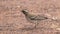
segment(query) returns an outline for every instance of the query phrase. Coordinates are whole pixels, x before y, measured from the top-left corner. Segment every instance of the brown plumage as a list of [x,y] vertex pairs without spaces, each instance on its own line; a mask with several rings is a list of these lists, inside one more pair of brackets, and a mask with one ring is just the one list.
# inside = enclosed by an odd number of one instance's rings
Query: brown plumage
[[28,21],[29,21],[36,24],[37,25],[38,24],[37,21],[40,21],[48,19],[46,16],[39,15],[35,15],[30,13],[26,10],[22,10],[23,15],[24,14]]
[[47,17],[40,15],[34,15],[30,13],[26,10],[22,10],[22,12],[25,16],[26,17],[30,19],[31,20],[42,20],[49,19]]

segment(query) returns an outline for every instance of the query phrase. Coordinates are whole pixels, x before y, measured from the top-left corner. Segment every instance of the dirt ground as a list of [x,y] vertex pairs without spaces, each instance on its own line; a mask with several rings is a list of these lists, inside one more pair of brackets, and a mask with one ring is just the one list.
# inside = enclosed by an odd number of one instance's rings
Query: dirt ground
[[[0,0],[0,34],[60,34],[60,0]],[[44,14],[48,16],[50,19],[51,17],[51,19],[41,21],[37,21],[40,23],[36,26],[38,28],[34,28],[35,24],[33,23],[29,23],[31,22],[27,20],[25,16],[21,11],[21,10],[25,10],[23,9],[27,9],[29,12],[34,14],[35,15]],[[51,20],[52,18],[53,20]]]

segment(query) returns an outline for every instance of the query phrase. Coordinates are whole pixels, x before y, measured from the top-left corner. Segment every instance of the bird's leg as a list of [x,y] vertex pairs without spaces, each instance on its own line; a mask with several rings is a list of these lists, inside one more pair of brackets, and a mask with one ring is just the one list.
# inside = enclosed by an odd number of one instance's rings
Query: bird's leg
[[38,21],[36,21],[35,26],[36,29],[38,24],[39,24]]

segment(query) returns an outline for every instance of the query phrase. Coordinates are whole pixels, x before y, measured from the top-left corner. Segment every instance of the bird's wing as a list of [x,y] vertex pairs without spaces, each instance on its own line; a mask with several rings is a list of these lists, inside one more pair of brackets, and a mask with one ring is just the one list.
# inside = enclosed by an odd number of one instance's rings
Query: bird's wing
[[49,19],[47,17],[43,16],[38,16],[34,19],[38,20],[42,20]]
[[47,17],[39,15],[35,16],[37,15],[33,15],[29,17],[31,20],[42,20],[49,19]]

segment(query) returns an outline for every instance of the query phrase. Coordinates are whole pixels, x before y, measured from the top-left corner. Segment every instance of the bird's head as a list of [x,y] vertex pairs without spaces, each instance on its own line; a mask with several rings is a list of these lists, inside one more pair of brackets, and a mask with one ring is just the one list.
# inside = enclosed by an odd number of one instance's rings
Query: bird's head
[[22,10],[22,13],[26,15],[28,14],[28,12],[25,8],[25,10]]

